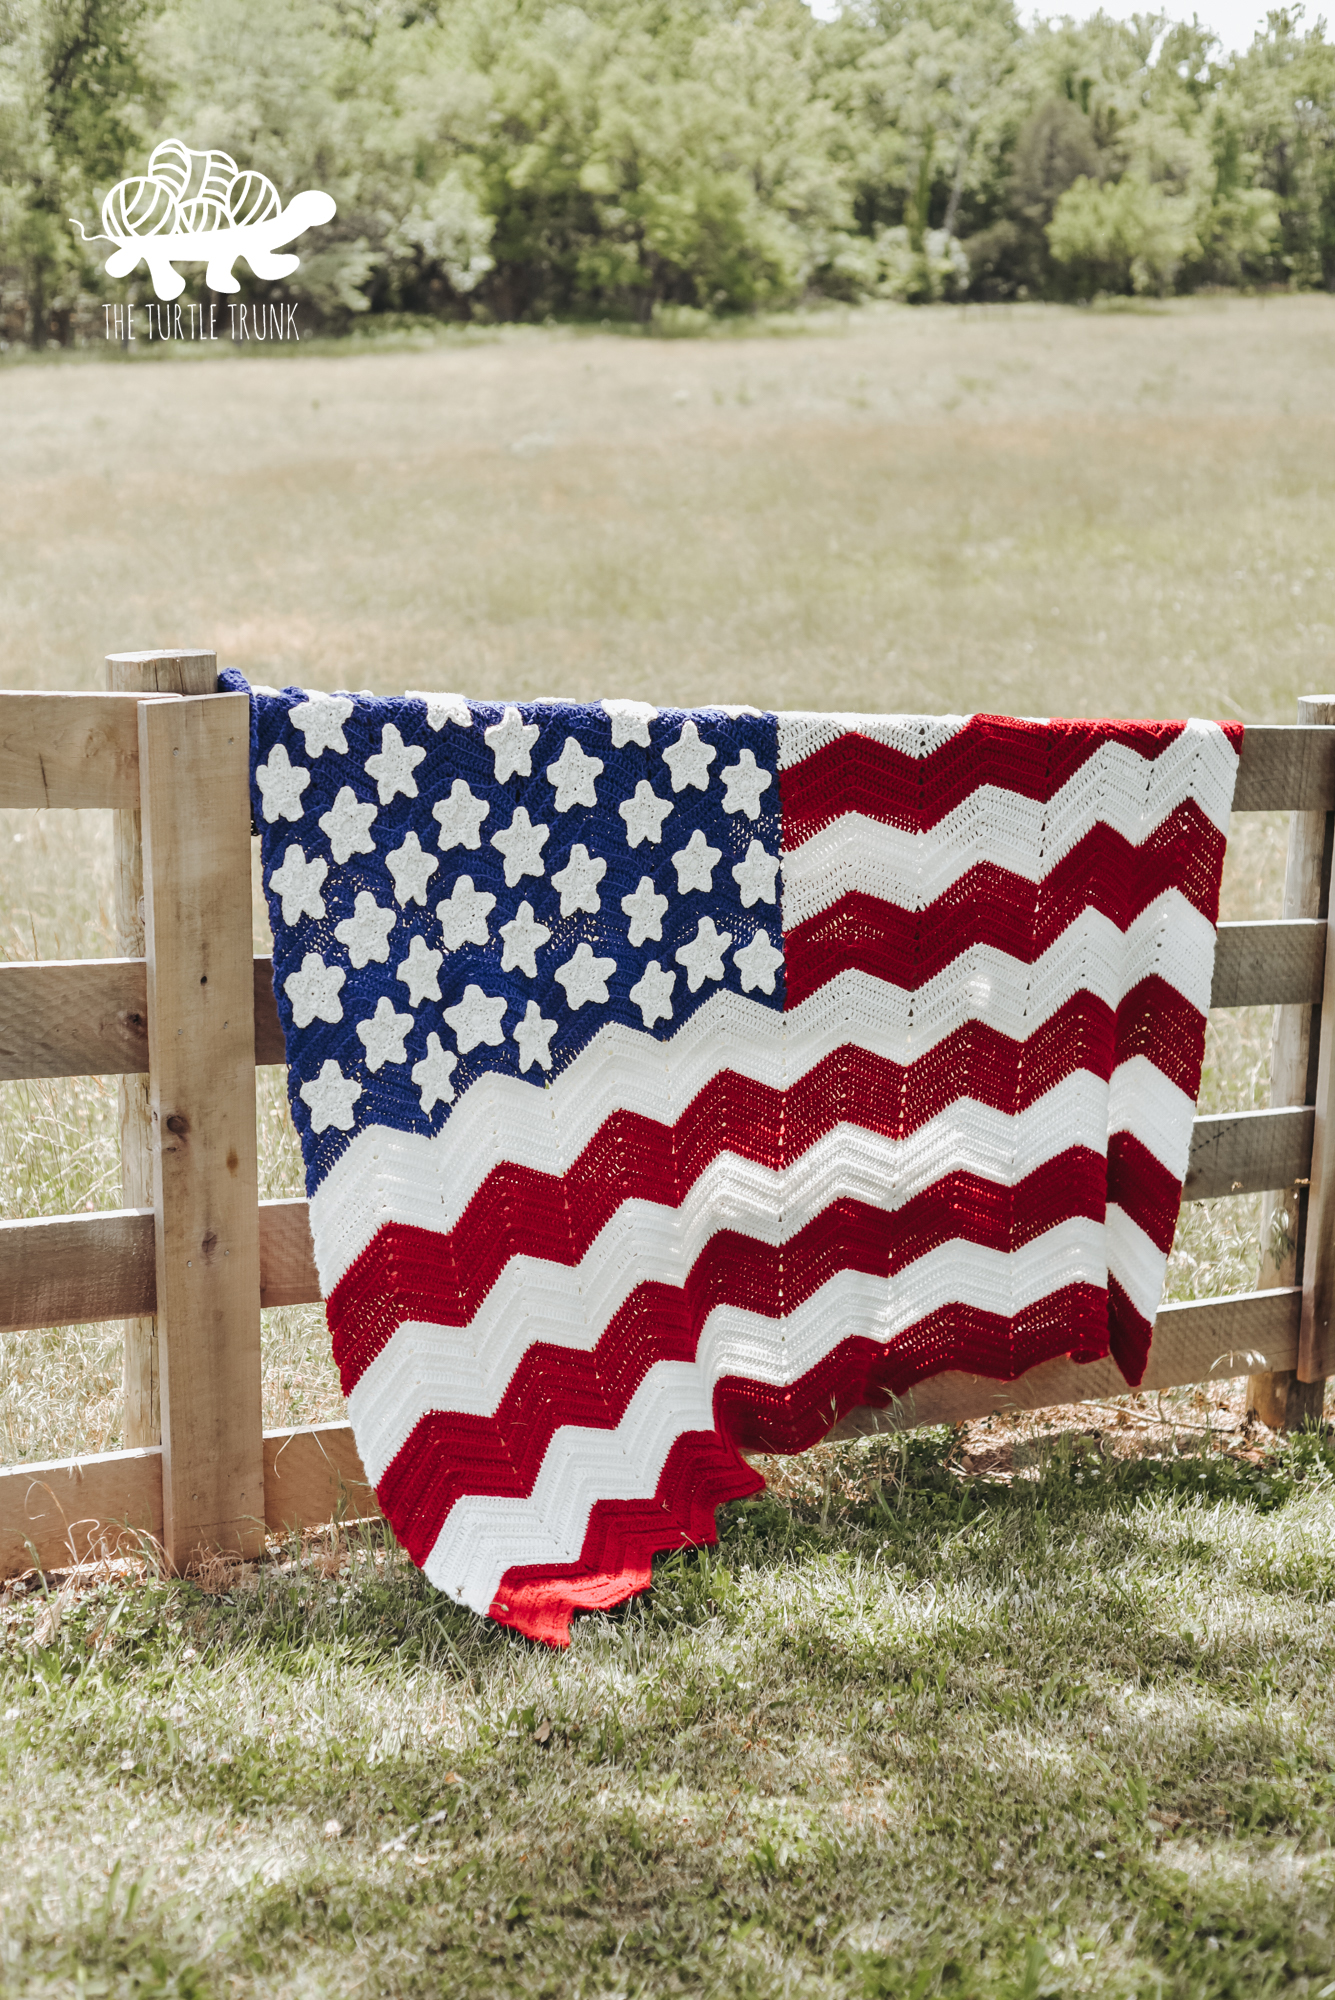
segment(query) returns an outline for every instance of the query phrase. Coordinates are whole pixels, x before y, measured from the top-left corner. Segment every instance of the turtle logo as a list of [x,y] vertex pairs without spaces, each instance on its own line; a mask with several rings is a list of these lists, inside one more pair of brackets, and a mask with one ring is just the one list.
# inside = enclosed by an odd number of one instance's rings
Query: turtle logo
[[172,301],[184,290],[185,281],[175,267],[180,262],[207,262],[205,283],[212,291],[235,293],[241,288],[232,271],[236,258],[243,255],[255,277],[266,280],[287,277],[299,267],[299,256],[275,253],[307,229],[330,221],[336,204],[327,193],[309,189],[298,194],[284,207],[272,182],[258,171],[242,171],[224,151],[194,151],[176,139],[167,139],[153,149],[147,176],[127,179],[113,187],[102,204],[103,236],[89,238],[78,221],[72,218],[85,242],[104,240],[118,245],[104,266],[110,277],[125,277],[143,260],[159,300]]

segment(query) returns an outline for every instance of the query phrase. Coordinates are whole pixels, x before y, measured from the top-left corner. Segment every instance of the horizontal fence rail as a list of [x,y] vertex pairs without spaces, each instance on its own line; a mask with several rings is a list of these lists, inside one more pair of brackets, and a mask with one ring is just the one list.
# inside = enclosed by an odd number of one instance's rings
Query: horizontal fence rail
[[[144,959],[104,959],[100,960],[23,962],[0,965],[0,1080],[93,1075],[142,1074],[148,1072],[147,973]],[[258,1066],[282,1065],[287,1060],[273,989],[272,960],[257,956],[253,962],[256,1062]]]
[[[0,1332],[150,1314],[156,1310],[152,1210],[143,1209],[0,1223]],[[1204,1116],[1195,1121],[1183,1199],[1188,1202],[1287,1187],[1306,1178],[1310,1170],[1315,1114],[1310,1106]],[[260,1301],[263,1308],[320,1302],[321,1296],[305,1199],[293,1198],[260,1203]]]
[[[132,1209],[0,1223],[0,1332],[150,1315],[157,1311],[153,1209]],[[310,1232],[308,1204],[303,1197],[259,1203],[260,1305],[267,1308],[320,1302],[321,1296]]]
[[1322,998],[1327,924],[1318,918],[1220,924],[1218,931],[1210,1007],[1219,1009],[1261,1005],[1318,1003]]
[[1330,810],[1335,804],[1335,727],[1322,725],[1247,725],[1233,801],[1234,812],[1271,811],[1301,812]]
[[[136,708],[144,694],[0,692],[0,807],[136,810],[140,806]],[[1325,811],[1335,806],[1335,726],[1253,725],[1246,728],[1234,801],[1235,811]]]
[[0,692],[0,806],[14,808],[139,809],[138,703],[142,697],[133,694]]
[[[0,693],[0,807],[101,809],[150,817],[140,766],[155,740],[140,705],[204,691],[213,655],[170,655],[177,691],[77,694]],[[0,1081],[88,1075],[142,1076],[150,1073],[149,972],[145,957],[0,965]],[[142,1320],[163,1311],[158,1295],[162,1250],[152,1207],[0,1223],[0,1332],[109,1319]],[[0,1469],[0,1574],[132,1551],[141,1535],[179,1542],[164,1514],[164,1470],[170,1475],[170,1452],[154,1447]],[[1252,1370],[1293,1371],[1299,1359],[1303,1303],[1302,1287],[1286,1283],[1251,1293],[1160,1308],[1144,1388],[1163,1389]],[[1184,1201],[1305,1186],[1313,1170],[1315,1108],[1303,1105],[1201,1117],[1195,1120]],[[269,1531],[379,1513],[347,1424],[337,1423],[266,1433],[263,1438],[263,1512]],[[1008,1384],[954,1372],[931,1379],[890,1411],[852,1411],[833,1437],[1124,1394],[1126,1384],[1112,1359],[1084,1366],[1059,1358]],[[1210,1005],[1320,1008],[1324,996],[1327,923],[1309,915],[1284,921],[1220,925]],[[1248,727],[1233,809],[1323,815],[1335,811],[1335,726]],[[321,1299],[305,1200],[259,1203],[259,1306],[315,1304]],[[268,957],[255,957],[252,966],[255,1065],[281,1065],[285,1059]],[[164,777],[164,798],[153,808],[165,827],[181,803]]]
[[[33,1562],[49,1569],[98,1556],[131,1554],[162,1533],[161,1450],[154,1448],[0,1469],[0,1574],[23,1569]],[[1292,1368],[1297,1354],[1301,1290],[1293,1287],[1161,1307],[1144,1385],[1150,1392],[1238,1374],[1253,1366]],[[1035,1409],[1126,1394],[1126,1384],[1113,1360],[1085,1364],[1056,1359],[1009,1383],[953,1372],[925,1381],[891,1410],[854,1412],[830,1434],[835,1440],[930,1423],[957,1423],[1009,1409]],[[333,1423],[263,1434],[265,1525],[273,1533],[336,1519],[371,1519],[380,1513],[348,1424]]]
[[[146,967],[142,959],[19,962],[0,965],[0,1080],[147,1073],[148,1067]],[[1322,920],[1298,920],[1222,924],[1219,929],[1210,1006],[1220,1008],[1320,1001],[1324,970],[1326,926]],[[281,1066],[287,1059],[274,995],[271,958],[257,956],[253,962],[256,1057],[257,1066]]]
[[1309,1176],[1316,1114],[1312,1105],[1201,1116],[1194,1121],[1189,1164],[1183,1187],[1183,1201],[1192,1202],[1236,1194],[1284,1188]]

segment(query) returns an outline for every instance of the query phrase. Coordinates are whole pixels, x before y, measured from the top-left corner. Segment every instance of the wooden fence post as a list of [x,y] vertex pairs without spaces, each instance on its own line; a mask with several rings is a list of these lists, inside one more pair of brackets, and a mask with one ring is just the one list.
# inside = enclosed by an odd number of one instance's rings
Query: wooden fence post
[[[106,688],[111,692],[199,695],[215,692],[217,679],[216,653],[186,648],[173,651],[124,653],[108,656],[105,663]],[[128,1449],[158,1445],[161,1435],[156,1321],[150,1316],[124,1321],[122,1444]],[[114,816],[114,884],[117,945],[122,956],[144,957],[143,867],[140,811],[118,811]],[[148,1076],[130,1075],[119,1078],[119,1125],[122,1197],[125,1207],[150,1207],[153,1200]]]
[[210,1550],[258,1553],[265,1525],[260,1353],[260,1284],[250,860],[249,704],[243,695],[141,703],[139,726],[158,1322],[160,1334],[164,1545],[177,1572]]
[[[1308,1275],[1330,1270],[1332,1214],[1330,1203],[1311,1203],[1308,1186],[1296,1185],[1266,1198],[1262,1213],[1262,1251],[1258,1287],[1304,1285],[1304,1328],[1309,1321]],[[1318,1098],[1329,1089],[1329,1059],[1323,1053],[1335,1023],[1332,990],[1335,956],[1327,942],[1324,1004],[1277,1006],[1272,1033],[1271,1106],[1318,1104],[1318,1133],[1324,1124]],[[1291,819],[1282,916],[1286,919],[1328,917],[1335,813],[1295,812]],[[1305,1380],[1301,1349],[1298,1369],[1254,1374],[1248,1379],[1248,1409],[1274,1430],[1291,1430],[1322,1417],[1325,1380]],[[1335,724],[1335,697],[1307,696],[1298,700],[1298,723],[1306,726]],[[1311,1183],[1318,1184],[1321,1146],[1318,1138],[1312,1161]],[[1287,1229],[1279,1220],[1287,1213]]]

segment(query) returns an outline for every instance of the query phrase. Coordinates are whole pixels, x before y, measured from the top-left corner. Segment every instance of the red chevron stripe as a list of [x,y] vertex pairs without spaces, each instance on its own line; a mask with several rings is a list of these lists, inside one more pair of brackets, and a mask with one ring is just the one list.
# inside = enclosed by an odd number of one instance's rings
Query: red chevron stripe
[[[1104,1293],[1097,1287],[1073,1287],[1054,1293],[1011,1322],[956,1307],[931,1316],[887,1346],[862,1340],[844,1342],[796,1385],[779,1391],[734,1376],[719,1383],[713,1399],[717,1431],[686,1433],[674,1443],[651,1501],[595,1503],[578,1562],[569,1566],[517,1566],[505,1573],[490,1610],[493,1617],[554,1646],[568,1644],[570,1616],[579,1608],[609,1609],[649,1585],[653,1554],[686,1546],[708,1546],[718,1539],[714,1511],[719,1504],[758,1490],[764,1481],[740,1458],[740,1451],[792,1453],[819,1441],[842,1415],[854,1407],[884,1407],[893,1397],[905,1397],[916,1383],[947,1368],[966,1370],[1000,1381],[1013,1380],[1041,1361],[1069,1351],[1077,1361],[1097,1359],[1096,1353],[1053,1344],[1053,1335],[1065,1342],[1071,1329],[1103,1317]],[[405,1539],[405,1525],[390,1513],[396,1532]]]
[[1128,1214],[1165,1256],[1171,1251],[1181,1202],[1182,1183],[1131,1132],[1121,1131],[1110,1134],[1108,1149],[1107,1199]]
[[[997,716],[976,716],[930,756],[917,759],[851,730],[779,774],[785,845],[790,852],[843,813],[856,812],[886,824],[924,832],[935,826],[981,785],[991,785],[1034,801],[1048,802],[1106,742],[1123,743],[1151,763],[1181,735],[1184,723],[1028,722]],[[1236,753],[1241,750],[1242,724],[1223,724]]]
[[1033,964],[1085,909],[1095,909],[1124,931],[1161,893],[1176,888],[1213,923],[1217,922],[1219,880],[1226,839],[1191,801],[1162,823],[1152,838],[1137,849],[1103,824],[1096,826],[1037,885],[987,862],[970,868],[945,894],[920,911],[907,910],[870,893],[854,891],[784,932],[786,1008],[792,1009],[842,971],[856,968],[908,990],[918,990],[973,945],[989,945],[1022,963]]
[[653,1555],[672,1549],[713,1544],[717,1539],[715,1511],[720,1504],[762,1490],[765,1482],[714,1432],[683,1433],[672,1446],[652,1501],[594,1503],[578,1565],[572,1566],[518,1566],[505,1573],[490,1614],[529,1637],[563,1648],[569,1643],[569,1619],[574,1610],[609,1610],[650,1585]]
[[1128,1383],[1134,1389],[1142,1380],[1151,1347],[1153,1325],[1138,1312],[1117,1280],[1110,1275],[1108,1286],[1108,1308],[1109,1350]]
[[[710,1080],[673,1128],[629,1112],[613,1113],[564,1177],[507,1163],[488,1173],[452,1232],[430,1232],[390,1223],[352,1264],[329,1296],[329,1321],[346,1394],[403,1318],[467,1325],[512,1257],[523,1254],[576,1266],[624,1201],[642,1199],[678,1208],[700,1176],[721,1153],[730,1152],[777,1171],[789,1166],[839,1122],[892,1138],[904,1138],[962,1097],[1003,1110],[1023,1111],[1079,1066],[1105,1079],[1128,1053],[1144,1054],[1192,1097],[1199,1081],[1205,1022],[1175,989],[1154,977],[1129,994],[1115,1014],[1087,993],[1076,994],[1024,1043],[1014,1042],[981,1023],[969,1023],[908,1067],[850,1046],[835,1051],[784,1093],[727,1071]],[[1132,1174],[1118,1198],[1157,1242],[1170,1210],[1175,1221],[1178,1187],[1168,1186],[1161,1175]]]
[[[451,1507],[466,1493],[518,1497],[530,1493],[553,1433],[563,1425],[615,1430],[649,1369],[660,1361],[694,1362],[705,1319],[716,1306],[733,1306],[779,1321],[843,1270],[886,1279],[943,1243],[966,1241],[1000,1249],[1018,1248],[1074,1214],[1103,1220],[1103,1163],[1095,1154],[1073,1147],[1010,1191],[957,1173],[893,1213],[850,1201],[834,1203],[777,1251],[737,1232],[720,1230],[706,1244],[679,1287],[653,1281],[640,1284],[612,1317],[591,1351],[538,1342],[528,1346],[493,1416],[438,1410],[420,1420],[377,1486],[381,1504],[402,1538],[402,1518],[427,1537],[424,1547],[408,1544],[415,1561],[423,1560]],[[1106,1309],[1102,1289],[1089,1288],[1097,1307],[1094,1322],[1067,1325],[1059,1352],[1107,1353]],[[777,1395],[786,1408],[793,1392],[757,1392]],[[973,1359],[948,1364],[974,1368]]]

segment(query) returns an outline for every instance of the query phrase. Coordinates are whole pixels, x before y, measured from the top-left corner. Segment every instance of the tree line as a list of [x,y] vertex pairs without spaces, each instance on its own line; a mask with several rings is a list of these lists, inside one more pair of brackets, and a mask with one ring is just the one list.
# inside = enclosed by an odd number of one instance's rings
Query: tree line
[[0,339],[45,347],[102,324],[101,302],[148,296],[144,273],[116,284],[102,270],[109,245],[84,244],[68,218],[97,233],[103,197],[168,134],[266,173],[285,197],[310,186],[335,196],[337,218],[301,244],[301,267],[286,284],[261,284],[239,264],[244,298],[301,302],[318,325],[337,332],[369,314],[481,320],[577,317],[670,323],[807,300],[1085,298],[1101,293],[1166,293],[1213,285],[1335,286],[1335,48],[1298,7],[1274,12],[1248,51],[1228,58],[1203,28],[1154,13],[1022,25],[1013,0],[846,0],[838,19],[819,22],[796,0],[0,0]]

